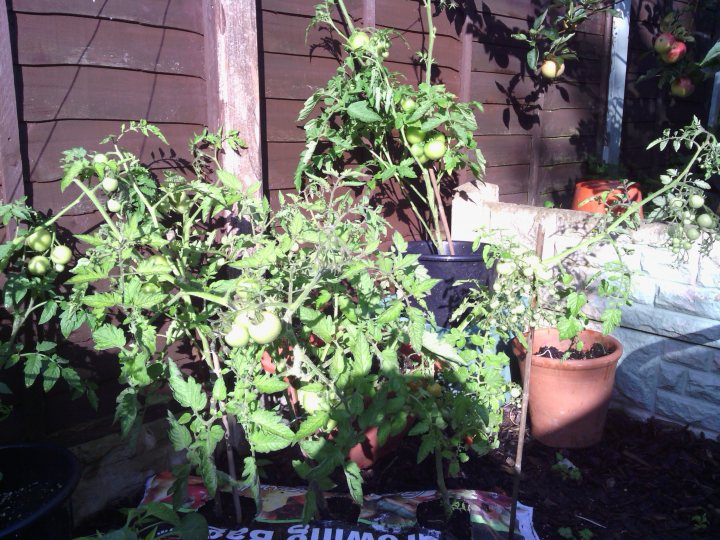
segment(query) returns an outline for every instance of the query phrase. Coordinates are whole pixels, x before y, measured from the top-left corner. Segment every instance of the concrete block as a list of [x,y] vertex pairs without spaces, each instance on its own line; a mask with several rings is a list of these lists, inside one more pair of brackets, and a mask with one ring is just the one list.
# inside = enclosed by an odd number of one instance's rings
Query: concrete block
[[720,289],[693,286],[686,284],[674,282],[659,281],[657,298],[654,305],[672,311],[694,315],[705,318],[720,321]]
[[682,395],[685,393],[690,371],[687,367],[683,367],[670,363],[661,362],[659,367],[658,384],[657,388]]
[[683,425],[687,425],[700,430],[704,429],[714,432],[720,431],[720,405],[714,404],[684,396],[679,396],[659,389],[656,402],[656,412],[664,417]]
[[706,402],[713,403],[720,406],[720,376],[716,373],[706,373],[693,371],[688,373],[688,378],[686,388],[686,395]]
[[636,304],[627,308],[623,311],[622,326],[646,332],[673,338],[683,341],[700,344],[720,349],[720,324],[714,320],[676,312],[656,307],[640,304]]
[[662,355],[664,361],[667,362],[690,367],[695,370],[712,372],[720,369],[720,350],[714,348],[701,345],[696,345],[681,341],[669,339],[663,343],[664,349]]
[[656,280],[651,277],[635,274],[633,274],[631,278],[631,288],[630,297],[633,302],[648,305],[653,305],[657,292],[657,287]]
[[699,286],[708,287],[720,288],[720,244],[716,243],[708,255],[700,258],[698,277],[697,282]]
[[695,284],[697,279],[699,262],[697,256],[690,256],[687,261],[676,264],[672,254],[669,250],[662,249],[654,247],[638,245],[636,251],[640,254],[641,260],[641,270],[645,273],[659,280],[690,284]]
[[615,391],[618,396],[638,407],[653,411],[661,356],[663,338],[656,336],[623,328],[618,328],[612,334],[622,343],[624,351],[617,368],[615,386]]

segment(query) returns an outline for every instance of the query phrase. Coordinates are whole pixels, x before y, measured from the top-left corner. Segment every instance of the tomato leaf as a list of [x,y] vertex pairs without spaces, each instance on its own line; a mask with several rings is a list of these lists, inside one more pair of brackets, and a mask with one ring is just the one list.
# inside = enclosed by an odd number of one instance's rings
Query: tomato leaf
[[371,109],[368,101],[362,100],[353,103],[347,107],[346,112],[351,118],[367,123],[377,122],[383,119],[375,111]]
[[363,505],[363,495],[362,484],[363,482],[361,472],[359,467],[354,461],[347,461],[344,465],[344,471],[350,493],[355,503],[359,505]]
[[125,346],[126,340],[124,333],[121,329],[109,324],[105,324],[93,332],[92,336],[97,350],[105,350],[115,348],[121,348]]

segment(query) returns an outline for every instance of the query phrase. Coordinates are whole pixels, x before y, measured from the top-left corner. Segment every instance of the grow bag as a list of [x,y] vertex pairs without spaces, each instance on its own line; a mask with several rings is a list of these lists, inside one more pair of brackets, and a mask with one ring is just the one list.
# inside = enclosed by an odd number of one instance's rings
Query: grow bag
[[70,497],[78,482],[80,473],[80,467],[76,457],[65,448],[48,444],[21,444],[17,445],[0,446],[0,472],[3,476],[0,480],[0,539],[72,539],[72,513]]
[[450,255],[445,241],[443,245],[443,253],[439,254],[432,243],[424,241],[410,241],[408,245],[407,254],[420,254],[419,262],[427,269],[430,277],[441,280],[431,290],[426,299],[429,310],[434,314],[437,324],[442,327],[450,327],[450,318],[472,287],[472,283],[456,283],[463,280],[474,279],[485,285],[489,285],[493,282],[492,273],[484,263],[482,254],[485,244],[481,244],[476,251],[472,251],[472,242],[466,241],[453,241],[455,255]]

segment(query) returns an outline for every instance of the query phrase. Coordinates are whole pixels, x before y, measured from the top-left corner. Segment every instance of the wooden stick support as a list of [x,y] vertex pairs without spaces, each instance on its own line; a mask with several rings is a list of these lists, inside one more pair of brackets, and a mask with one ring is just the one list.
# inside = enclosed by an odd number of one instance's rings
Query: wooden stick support
[[[530,326],[528,334],[523,380],[523,387],[520,428],[514,468],[514,474],[511,511],[508,534],[508,539],[513,540],[516,521],[519,488],[522,470],[522,462],[527,421],[528,402],[529,400],[534,334],[535,329],[534,326]],[[539,225],[536,236],[536,255],[540,258],[542,258],[543,247],[544,243],[544,233],[542,225]],[[531,308],[534,309],[537,304],[537,297],[534,293],[531,299]]]

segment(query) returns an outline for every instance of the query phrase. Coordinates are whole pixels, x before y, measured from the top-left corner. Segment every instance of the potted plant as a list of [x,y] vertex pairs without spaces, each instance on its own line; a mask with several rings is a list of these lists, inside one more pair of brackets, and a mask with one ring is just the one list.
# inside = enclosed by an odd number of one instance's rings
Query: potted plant
[[[168,411],[169,438],[176,449],[185,452],[189,463],[178,469],[178,493],[192,467],[199,472],[212,496],[221,487],[250,486],[258,498],[261,456],[299,446],[292,466],[309,484],[305,519],[323,510],[322,491],[333,487],[334,472],[340,470],[355,501],[362,501],[361,468],[352,458],[359,444],[375,447],[360,457],[374,460],[387,441],[401,433],[420,438],[419,461],[434,454],[439,487],[444,491],[444,475],[456,473],[470,448],[486,453],[494,443],[507,384],[501,375],[506,358],[483,348],[485,339],[460,330],[442,338],[432,327],[422,299],[434,283],[397,233],[390,253],[377,250],[387,236],[387,223],[365,196],[356,199],[348,190],[355,176],[327,168],[323,177],[314,177],[301,194],[284,197],[277,212],[221,167],[218,160],[224,144],[239,151],[243,144],[236,132],[202,133],[191,140],[193,174],[190,179],[168,171],[160,181],[133,155],[120,147],[127,132],[136,132],[166,140],[156,126],[134,121],[106,140],[111,149],[91,154],[79,147],[66,152],[62,188],[74,183],[83,193],[71,206],[86,198],[95,205],[104,222],[91,232],[73,235],[77,247],[63,268],[48,267],[38,277],[46,288],[66,287],[51,312],[34,323],[58,320],[64,338],[86,325],[90,330],[94,349],[116,355],[123,389],[117,397],[116,419],[124,435],[139,429],[146,408],[174,400],[173,412]],[[40,227],[50,230],[52,219],[36,223],[3,246],[7,264],[30,269],[36,256],[24,247]],[[234,207],[249,225],[245,230],[219,233],[224,212]],[[250,449],[237,460],[230,438],[236,419]],[[228,469],[218,471],[215,453],[224,446]],[[187,351],[185,359],[178,356],[179,347]],[[25,212],[13,217],[23,223]]]
[[[599,214],[590,233],[579,243],[543,260],[536,253],[518,245],[513,239],[498,238],[489,230],[480,237],[490,245],[485,251],[489,264],[495,264],[498,276],[492,287],[473,291],[467,300],[468,314],[459,327],[476,327],[481,333],[498,335],[505,341],[513,340],[512,348],[520,360],[524,362],[529,327],[534,329],[529,407],[533,433],[540,441],[553,446],[588,446],[600,440],[616,367],[623,346],[608,335],[620,324],[623,307],[630,304],[631,274],[623,262],[622,236],[635,227],[641,207],[651,202],[656,206],[647,218],[668,223],[665,245],[669,256],[682,261],[693,246],[699,246],[701,253],[708,253],[718,236],[718,217],[705,204],[705,190],[710,189],[709,178],[720,171],[716,157],[720,145],[714,135],[705,130],[696,118],[691,125],[676,131],[668,130],[650,146],[687,148],[690,153],[683,169],[670,169],[660,177],[661,187],[641,201],[632,202],[619,214]],[[609,261],[585,282],[578,283],[565,265],[575,253],[591,250],[604,243],[615,247],[618,259]],[[588,329],[590,319],[584,310],[588,305],[587,288],[607,299],[599,317],[602,333]]]
[[[576,181],[571,205],[572,209],[595,213],[605,213],[609,210],[615,213],[621,213],[631,202],[639,202],[643,199],[639,183],[628,181],[624,169],[620,166],[607,164],[591,157],[587,160],[588,178]],[[640,206],[639,217],[644,219],[644,212]]]
[[[325,0],[317,6],[313,23],[329,27],[345,45],[347,55],[336,75],[306,101],[298,119],[305,120],[313,110],[319,113],[305,124],[306,145],[295,173],[295,185],[300,190],[304,181],[322,175],[326,168],[342,161],[354,186],[384,190],[387,183],[392,182],[416,218],[422,240],[409,242],[409,253],[417,254],[432,276],[440,280],[427,300],[439,326],[449,326],[451,315],[465,294],[466,286],[453,290],[455,280],[472,277],[484,282],[490,281],[480,252],[473,252],[471,242],[457,242],[452,239],[446,207],[449,193],[454,187],[456,171],[467,168],[476,179],[482,176],[485,162],[473,136],[477,126],[473,108],[482,109],[478,102],[461,103],[441,84],[433,84],[433,50],[436,33],[432,17],[434,5],[430,0],[422,0],[428,31],[427,50],[417,54],[424,72],[424,80],[417,88],[400,82],[400,75],[389,71],[384,62],[389,53],[393,31],[388,29],[356,28],[343,0]],[[339,8],[346,32],[337,25],[331,16],[336,4]]]

